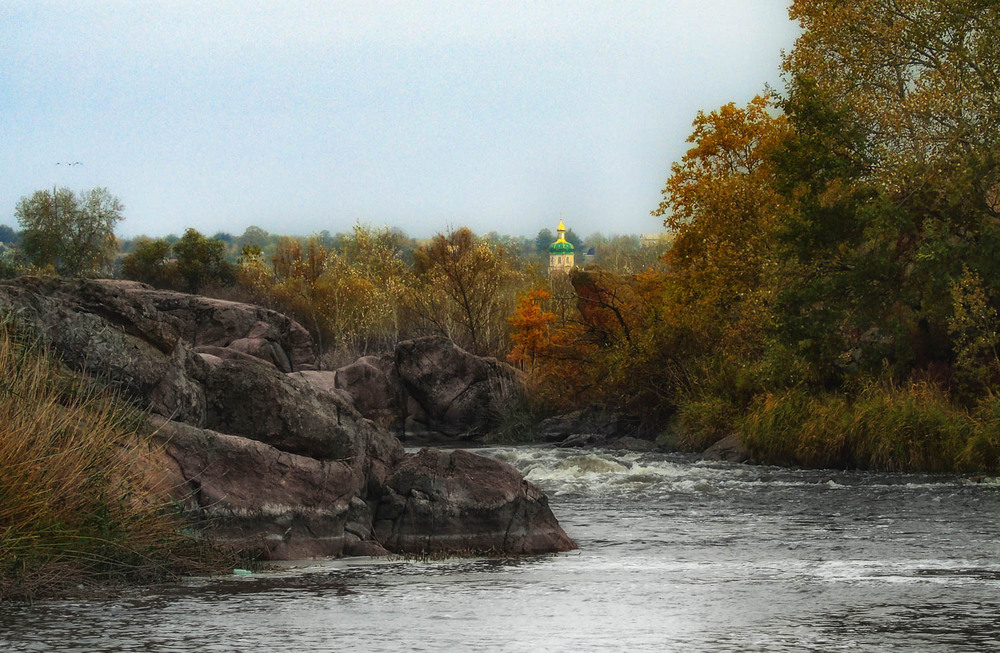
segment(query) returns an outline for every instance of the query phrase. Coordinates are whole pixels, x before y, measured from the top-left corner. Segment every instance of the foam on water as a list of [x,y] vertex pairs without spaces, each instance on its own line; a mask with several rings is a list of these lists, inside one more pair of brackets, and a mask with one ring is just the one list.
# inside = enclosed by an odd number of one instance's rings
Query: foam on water
[[482,449],[481,453],[504,460],[519,469],[527,479],[539,485],[552,496],[611,497],[629,497],[639,500],[681,494],[707,495],[757,492],[764,488],[773,489],[806,487],[812,492],[854,492],[859,485],[871,492],[897,492],[901,487],[912,492],[927,491],[944,498],[943,490],[953,489],[957,491],[973,485],[996,487],[1000,484],[996,478],[968,478],[953,476],[886,474],[832,470],[792,470],[770,467],[695,462],[682,456],[658,453],[639,453],[599,449],[581,450],[540,446],[532,447]]
[[487,449],[483,453],[505,460],[520,470],[527,479],[537,484],[554,496],[575,495],[594,497],[611,496],[632,496],[637,498],[669,491],[711,491],[713,486],[704,479],[694,479],[686,467],[662,456],[601,450],[585,451],[549,448]]

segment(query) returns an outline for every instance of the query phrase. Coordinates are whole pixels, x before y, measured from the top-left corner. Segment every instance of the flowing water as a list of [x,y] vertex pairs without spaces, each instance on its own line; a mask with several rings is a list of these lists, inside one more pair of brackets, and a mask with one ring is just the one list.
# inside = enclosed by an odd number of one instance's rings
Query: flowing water
[[400,651],[502,650],[511,651],[1000,651],[1000,485],[995,479],[807,471],[694,463],[666,455],[522,448],[486,451],[513,464],[548,492],[553,510],[581,549],[569,553],[508,560],[379,561],[360,559],[306,563],[251,576],[191,580],[101,601],[52,601],[29,606],[0,605],[0,651]]

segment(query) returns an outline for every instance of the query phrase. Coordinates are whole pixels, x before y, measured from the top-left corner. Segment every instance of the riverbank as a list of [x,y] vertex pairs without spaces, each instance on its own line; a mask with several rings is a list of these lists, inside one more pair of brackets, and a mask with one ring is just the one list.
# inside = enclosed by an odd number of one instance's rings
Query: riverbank
[[4,376],[10,421],[3,436],[0,498],[13,497],[2,509],[0,556],[7,597],[61,594],[88,582],[142,582],[185,571],[190,560],[213,559],[197,549],[204,540],[266,560],[399,554],[464,554],[486,552],[519,555],[567,550],[575,546],[560,528],[542,493],[510,466],[466,452],[423,451],[407,454],[394,434],[366,414],[369,386],[397,374],[415,400],[426,425],[470,424],[480,395],[516,372],[470,355],[441,338],[404,341],[387,371],[368,359],[340,371],[317,371],[313,344],[307,331],[284,315],[258,307],[109,280],[24,277],[0,283],[0,314],[9,316]]
[[681,404],[667,437],[660,438],[664,449],[700,452],[729,434],[737,434],[746,457],[762,464],[819,469],[853,469],[877,471],[993,474],[1000,471],[1000,398],[988,394],[970,406],[961,404],[942,387],[926,382],[899,384],[889,381],[872,381],[853,393],[810,390],[802,387],[758,394],[741,407],[731,397],[715,396]]

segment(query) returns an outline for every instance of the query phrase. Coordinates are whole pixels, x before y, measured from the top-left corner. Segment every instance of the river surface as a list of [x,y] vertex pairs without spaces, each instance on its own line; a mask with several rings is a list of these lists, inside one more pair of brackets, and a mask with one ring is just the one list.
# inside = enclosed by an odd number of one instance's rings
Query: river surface
[[524,448],[485,451],[514,464],[548,492],[552,509],[581,549],[570,553],[509,560],[479,559],[420,561],[358,559],[302,563],[256,575],[190,580],[101,601],[53,601],[30,605],[0,605],[0,651],[485,651],[1000,651],[1000,484],[996,479],[810,471],[695,463],[667,455]]

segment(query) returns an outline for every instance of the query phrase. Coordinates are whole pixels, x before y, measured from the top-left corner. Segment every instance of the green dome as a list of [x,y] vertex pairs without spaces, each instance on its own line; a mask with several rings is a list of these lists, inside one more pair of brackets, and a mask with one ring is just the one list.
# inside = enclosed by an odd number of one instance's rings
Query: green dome
[[572,244],[564,240],[558,240],[550,245],[550,254],[557,255],[571,254],[574,252],[574,248]]

